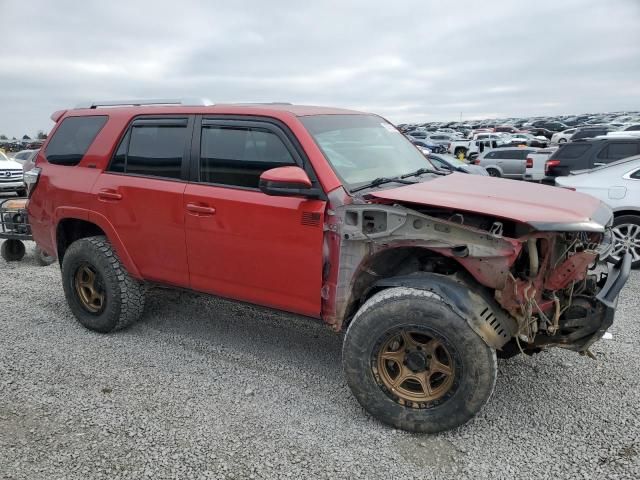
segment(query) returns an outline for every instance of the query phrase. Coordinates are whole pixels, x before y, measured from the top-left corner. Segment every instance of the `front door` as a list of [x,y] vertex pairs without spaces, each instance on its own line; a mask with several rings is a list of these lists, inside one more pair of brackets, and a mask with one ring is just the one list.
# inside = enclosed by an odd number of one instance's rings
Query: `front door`
[[185,161],[189,152],[193,119],[186,118],[141,118],[133,122],[122,139],[117,151],[108,168],[101,174],[93,187],[92,192],[96,197],[97,210],[112,224],[142,276],[147,280],[185,287],[189,286],[187,258],[185,242],[183,196],[186,185],[187,166]]
[[187,185],[184,196],[185,226],[191,288],[219,295],[316,317],[320,316],[323,255],[323,232],[325,201],[293,197],[268,196],[258,189],[260,173],[279,166],[298,165],[307,169],[317,186],[317,181],[305,163],[303,154],[294,147],[282,128],[267,121],[247,121],[204,118],[194,133],[192,182]]

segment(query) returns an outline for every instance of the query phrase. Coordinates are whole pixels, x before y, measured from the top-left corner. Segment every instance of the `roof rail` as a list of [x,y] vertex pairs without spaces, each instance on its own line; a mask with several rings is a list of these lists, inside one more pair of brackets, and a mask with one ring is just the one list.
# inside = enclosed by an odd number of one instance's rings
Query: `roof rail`
[[140,99],[126,100],[104,101],[95,101],[87,103],[83,103],[76,105],[75,109],[94,109],[100,107],[135,106],[156,105],[171,105],[194,106],[210,106],[214,104],[211,101],[206,99],[186,98],[184,99]]

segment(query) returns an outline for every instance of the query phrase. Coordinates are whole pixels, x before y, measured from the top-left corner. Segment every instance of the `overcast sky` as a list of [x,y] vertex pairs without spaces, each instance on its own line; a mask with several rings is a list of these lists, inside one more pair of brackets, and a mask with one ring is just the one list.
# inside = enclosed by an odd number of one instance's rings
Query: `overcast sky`
[[252,1],[72,1],[0,0],[0,132],[11,136],[51,129],[50,113],[90,99],[205,97],[215,102],[277,101],[349,107],[379,113],[396,122],[479,118],[640,109],[640,0],[432,1],[301,1],[260,0]]

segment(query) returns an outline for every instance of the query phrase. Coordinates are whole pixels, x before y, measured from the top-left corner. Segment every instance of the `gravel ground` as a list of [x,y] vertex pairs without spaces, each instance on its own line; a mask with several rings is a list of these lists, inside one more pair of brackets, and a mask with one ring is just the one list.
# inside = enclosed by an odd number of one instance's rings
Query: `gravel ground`
[[24,262],[9,264],[0,261],[0,479],[119,478],[388,478],[538,478],[640,478],[640,352],[638,319],[640,272],[634,272],[622,295],[612,340],[595,344],[596,361],[557,349],[541,355],[499,361],[499,378],[493,398],[479,416],[461,428],[440,435],[415,435],[387,428],[368,416],[351,396],[340,368],[341,337],[317,322],[201,295],[160,290],[151,291],[142,321],[125,331],[110,336],[89,332],[75,322],[64,300],[57,265],[37,267],[30,245]]

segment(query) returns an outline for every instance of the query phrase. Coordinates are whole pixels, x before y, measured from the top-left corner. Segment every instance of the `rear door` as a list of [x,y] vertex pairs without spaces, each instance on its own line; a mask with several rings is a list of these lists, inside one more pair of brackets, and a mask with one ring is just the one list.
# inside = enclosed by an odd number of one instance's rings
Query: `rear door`
[[188,288],[189,282],[185,242],[183,196],[188,172],[187,160],[190,150],[193,118],[186,116],[172,117],[140,117],[134,120],[121,140],[118,148],[107,170],[100,175],[92,190],[96,200],[97,210],[109,220],[120,237],[144,279]]
[[316,317],[320,316],[323,257],[323,233],[325,201],[293,197],[271,196],[262,193],[258,187],[260,174],[270,168],[299,165],[305,169],[316,186],[320,186],[302,151],[298,149],[284,126],[265,120],[256,119],[232,120],[205,116],[196,126],[192,152],[192,181],[186,188],[183,205],[186,216],[186,240],[190,270],[190,285],[193,289]]

